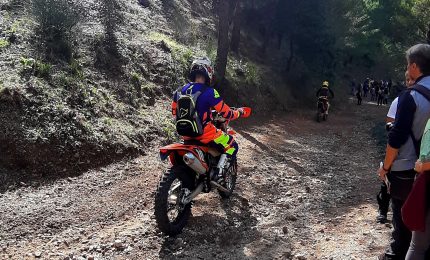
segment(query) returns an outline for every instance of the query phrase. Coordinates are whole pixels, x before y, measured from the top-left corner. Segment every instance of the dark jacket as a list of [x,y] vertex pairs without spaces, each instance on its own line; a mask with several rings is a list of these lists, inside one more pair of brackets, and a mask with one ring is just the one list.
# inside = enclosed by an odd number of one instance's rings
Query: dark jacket
[[317,92],[316,95],[317,97],[326,96],[328,97],[329,95],[330,94],[332,98],[334,98],[334,94],[332,90],[329,88],[325,87],[321,87]]

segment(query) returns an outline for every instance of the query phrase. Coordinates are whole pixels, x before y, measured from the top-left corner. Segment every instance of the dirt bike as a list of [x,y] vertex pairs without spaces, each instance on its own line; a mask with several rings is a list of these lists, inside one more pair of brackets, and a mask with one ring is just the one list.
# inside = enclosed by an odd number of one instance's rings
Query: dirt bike
[[328,108],[328,97],[325,97],[323,96],[318,98],[317,107],[317,122],[326,121],[328,117],[328,115],[326,112]]
[[[184,141],[184,143],[179,143],[173,144],[160,148],[160,156],[163,161],[169,158],[171,166],[162,176],[156,192],[154,205],[155,217],[158,227],[162,232],[168,235],[177,235],[182,231],[191,215],[192,200],[202,193],[208,193],[216,189],[222,198],[229,198],[232,194],[236,184],[237,172],[237,161],[228,158],[215,149],[208,147],[201,143],[194,141]],[[234,130],[229,129],[229,121],[215,113],[213,122],[217,128],[230,135],[235,135]],[[217,176],[216,169],[220,165],[225,165],[222,174],[223,182],[214,181]],[[250,116],[251,112],[251,108],[243,108],[244,114],[240,116],[245,118]]]

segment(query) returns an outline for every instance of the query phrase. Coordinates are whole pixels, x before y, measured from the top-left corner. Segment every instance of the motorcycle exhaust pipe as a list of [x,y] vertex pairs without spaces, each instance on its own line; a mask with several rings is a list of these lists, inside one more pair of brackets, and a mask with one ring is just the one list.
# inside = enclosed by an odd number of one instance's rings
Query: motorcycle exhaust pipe
[[203,183],[200,183],[197,187],[190,195],[185,198],[183,202],[184,204],[188,204],[189,203],[203,191],[204,185]]
[[194,154],[190,153],[186,153],[183,157],[185,164],[197,173],[200,174],[205,174],[207,170],[206,169],[200,161],[200,160],[195,157]]

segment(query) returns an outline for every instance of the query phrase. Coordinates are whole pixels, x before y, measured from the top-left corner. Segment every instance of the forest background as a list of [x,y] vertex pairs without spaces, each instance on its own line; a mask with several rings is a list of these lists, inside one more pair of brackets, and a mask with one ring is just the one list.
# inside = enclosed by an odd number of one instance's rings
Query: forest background
[[[177,139],[169,112],[169,98],[174,90],[185,83],[190,63],[195,56],[207,56],[214,61],[216,70],[215,84],[230,105],[236,106],[251,105],[260,114],[290,113],[304,108],[313,109],[315,92],[323,80],[329,80],[338,97],[336,102],[340,104],[351,80],[361,81],[368,77],[402,81],[405,67],[404,51],[413,44],[426,41],[430,20],[430,0],[233,0],[229,1],[209,0],[204,1],[150,0],[131,1],[119,0],[94,1],[90,0],[0,0],[0,155],[0,166],[19,172],[24,171],[38,175],[76,173],[129,156],[144,154],[148,146],[171,142]],[[5,181],[10,177],[0,175]]]

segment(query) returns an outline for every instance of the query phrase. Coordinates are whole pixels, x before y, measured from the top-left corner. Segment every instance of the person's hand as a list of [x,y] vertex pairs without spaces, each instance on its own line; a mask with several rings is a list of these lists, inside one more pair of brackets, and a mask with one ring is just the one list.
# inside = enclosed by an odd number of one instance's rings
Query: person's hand
[[379,177],[382,181],[385,181],[386,175],[386,174],[389,172],[383,169],[383,165],[378,169],[377,173]]
[[423,163],[419,160],[417,160],[415,164],[415,166],[414,170],[418,173],[422,173],[423,171]]
[[238,108],[237,111],[239,112],[240,116],[242,116],[246,113],[245,112],[243,108]]

